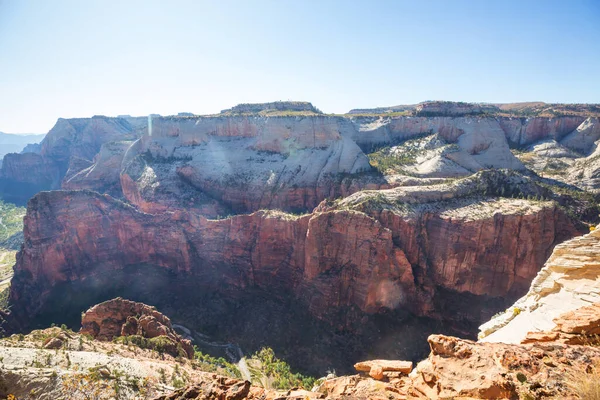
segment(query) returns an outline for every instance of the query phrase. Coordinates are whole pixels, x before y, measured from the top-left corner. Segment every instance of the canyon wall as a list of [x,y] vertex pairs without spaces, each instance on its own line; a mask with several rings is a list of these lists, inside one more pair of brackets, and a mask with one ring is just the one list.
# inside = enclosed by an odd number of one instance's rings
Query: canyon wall
[[7,155],[0,170],[0,197],[21,204],[25,204],[29,198],[39,191],[59,189],[65,177],[72,176],[81,170],[89,167],[104,143],[134,139],[142,135],[140,130],[145,124],[146,118],[113,118],[97,116],[90,118],[59,119],[40,144],[41,148],[40,153],[11,154]]
[[[150,266],[169,271],[182,280],[192,281],[208,290],[233,292],[254,289],[291,295],[319,318],[349,307],[364,313],[377,313],[397,309],[432,318],[478,322],[486,317],[484,308],[473,307],[456,316],[446,313],[456,302],[457,312],[461,302],[474,298],[506,305],[524,292],[555,244],[576,234],[577,229],[561,209],[551,202],[473,197],[419,204],[409,209],[402,202],[394,209],[375,203],[367,210],[343,204],[319,207],[325,211],[296,216],[275,211],[265,211],[218,220],[210,220],[192,211],[183,210],[158,214],[147,214],[109,196],[87,191],[41,192],[30,201],[25,219],[25,244],[18,257],[10,295],[15,313],[32,318],[42,310],[53,290],[64,283],[77,284],[98,275],[109,275],[114,271],[124,271],[129,265]],[[431,192],[450,191],[442,186],[434,187]]]
[[[396,184],[387,177],[373,174],[365,153],[380,146],[435,133],[448,145],[452,145],[450,151],[412,172],[418,176],[450,177],[463,176],[486,168],[526,169],[512,153],[508,145],[527,146],[542,140],[554,140],[571,149],[584,154],[592,154],[600,131],[598,119],[576,116],[519,118],[476,116],[447,117],[389,116],[329,116],[325,115],[285,116],[206,116],[153,117],[149,130],[146,118],[114,118],[60,119],[41,144],[41,154],[35,160],[29,155],[12,155],[0,171],[1,196],[16,197],[22,204],[38,190],[87,188],[125,198],[143,209],[156,211],[184,206],[195,208],[209,216],[254,211],[265,208],[277,208],[294,211],[309,211],[325,198],[344,196],[360,190],[392,187]],[[26,186],[22,194],[10,193],[9,187]],[[27,174],[32,167],[44,171]]]

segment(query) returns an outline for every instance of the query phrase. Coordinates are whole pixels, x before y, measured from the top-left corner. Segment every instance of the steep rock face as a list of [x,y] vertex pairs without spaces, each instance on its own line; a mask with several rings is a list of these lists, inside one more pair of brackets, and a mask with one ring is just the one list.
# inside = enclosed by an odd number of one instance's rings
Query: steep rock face
[[[551,203],[531,203],[523,200],[520,208],[493,198],[453,204],[436,203],[439,210],[427,205],[413,212],[371,210],[363,212],[340,207],[298,217],[277,212],[261,212],[218,220],[208,220],[194,212],[181,211],[154,215],[146,214],[106,196],[81,191],[41,193],[31,200],[25,220],[25,248],[19,253],[11,290],[15,314],[37,315],[51,296],[53,290],[63,284],[77,285],[126,271],[132,265],[155,267],[168,271],[188,283],[196,282],[208,290],[234,292],[256,289],[296,298],[319,318],[352,306],[364,313],[378,313],[386,310],[403,309],[418,315],[445,318],[452,307],[461,312],[459,319],[479,321],[486,306],[466,308],[460,305],[473,296],[504,303],[521,294],[555,244],[577,232],[567,217]],[[110,289],[114,281],[99,281],[95,290]],[[449,294],[437,293],[443,287]]]
[[118,337],[135,335],[150,339],[163,337],[163,349],[174,356],[179,356],[181,349],[186,357],[193,358],[194,351],[190,341],[182,338],[173,330],[170,319],[152,307],[145,304],[131,301],[120,298],[116,298],[99,304],[92,307],[83,314],[80,333],[89,335],[98,340],[109,341]]
[[589,306],[582,307],[573,311],[566,312],[553,320],[556,325],[551,331],[541,331],[528,332],[526,337],[522,341],[522,343],[540,342],[556,342],[570,344],[584,344],[591,345],[600,342],[598,335],[600,334],[600,303],[595,303]]
[[504,312],[480,327],[480,336],[484,341],[495,342],[518,343],[525,339],[528,332],[540,332],[553,330],[556,326],[556,319],[562,314],[600,301],[600,231],[594,231],[586,235],[578,237],[556,246],[551,256],[532,282],[529,291],[511,307]]
[[[356,174],[371,169],[367,159],[356,143],[364,149],[425,134],[438,133],[445,142],[454,146],[452,151],[444,153],[439,162],[428,162],[420,175],[440,177],[462,175],[488,168],[524,169],[510,151],[503,131],[494,118],[404,117],[386,118],[382,117],[354,118],[323,116],[283,117],[233,116],[226,117],[162,118],[153,120],[152,129],[143,137],[136,152],[141,155],[123,171],[122,184],[127,199],[146,210],[155,210],[166,196],[177,197],[180,192],[189,192],[190,204],[198,208],[210,198],[218,200],[236,212],[246,212],[264,208],[277,208],[296,211],[313,209],[322,199],[348,195],[358,190],[387,188],[393,186],[380,176]],[[161,193],[156,192],[158,187],[163,187]]]
[[[0,195],[6,199],[14,197],[17,203],[24,203],[35,193],[42,190],[51,190],[60,188],[62,179],[67,175],[71,177],[89,166],[103,144],[108,142],[135,139],[141,134],[138,130],[146,123],[146,118],[120,118],[95,117],[91,118],[59,119],[40,144],[41,148],[38,155],[33,153],[17,154],[11,155],[10,161],[5,160],[0,171]],[[96,181],[83,184],[80,187],[90,187],[99,188],[102,184]],[[98,175],[90,175],[91,179],[98,179]],[[106,170],[99,175],[112,173]]]
[[[371,169],[367,157],[351,139],[341,135],[335,118],[311,117],[285,118],[250,117],[199,117],[197,118],[175,119],[160,118],[153,121],[151,131],[142,137],[139,151],[140,157],[123,172],[125,195],[129,201],[147,208],[153,203],[161,203],[159,193],[151,187],[163,186],[162,193],[177,192],[176,187],[183,185],[196,190],[188,197],[194,197],[197,208],[201,198],[214,198],[237,212],[254,211],[263,208],[278,208],[288,210],[308,210],[313,208],[324,198],[330,195],[339,195],[352,184],[341,185],[343,174],[354,174]],[[373,182],[375,188],[385,183],[380,179]]]
[[592,347],[537,343],[524,346],[495,343],[478,343],[440,335],[433,335],[428,339],[431,349],[431,353],[428,359],[418,365],[410,383],[407,392],[415,398],[432,399],[466,398],[483,399],[506,399],[521,398],[527,395],[531,398],[575,398],[575,389],[571,386],[564,384],[568,374],[583,373],[593,367],[594,360],[600,359],[600,350]]
[[48,133],[42,143],[41,155],[45,158],[50,159],[57,163],[64,173],[71,157],[77,157],[92,160],[101,148],[102,144],[113,141],[126,139],[132,136],[132,131],[139,126],[143,126],[144,118],[135,119],[113,118],[97,116],[90,118],[59,119],[56,124]]
[[581,123],[578,127],[567,136],[561,140],[561,144],[571,149],[578,151],[583,154],[588,154],[595,149],[595,143],[600,137],[600,120],[597,118],[588,118]]
[[503,130],[509,142],[518,145],[527,145],[545,139],[553,139],[559,141],[572,132],[576,130],[578,126],[584,122],[587,118],[576,116],[567,117],[545,118],[540,117],[526,118],[498,118],[498,123]]
[[0,191],[4,200],[21,205],[24,205],[28,199],[36,193],[42,190],[47,190],[59,187],[61,176],[60,170],[53,162],[49,162],[37,153],[25,153],[23,154],[8,154],[4,157],[0,171]]
[[[67,190],[72,189],[88,189],[118,197],[122,195],[120,176],[123,161],[125,154],[132,144],[132,141],[122,141],[118,142],[110,142],[102,144],[99,152],[96,154],[91,162],[86,163],[86,160],[80,158],[72,159],[70,165],[69,170],[62,183],[62,188]],[[78,160],[81,164],[77,165]]]
[[[423,135],[438,134],[445,145],[429,157],[418,159],[410,173],[425,177],[456,177],[489,168],[525,169],[523,165],[510,151],[508,144],[527,145],[543,139],[564,140],[567,147],[586,154],[593,153],[599,124],[596,118],[572,117],[520,119],[516,118],[469,116],[456,117],[360,116],[338,117],[316,114],[304,116],[282,116],[236,115],[205,117],[156,117],[148,128],[146,118],[116,118],[60,119],[41,144],[41,164],[49,171],[57,171],[64,189],[90,188],[121,197],[121,189],[127,199],[144,210],[153,212],[181,207],[194,208],[210,216],[269,208],[298,211],[311,209],[324,199],[346,195],[358,190],[386,188],[395,185],[382,176],[358,174],[371,169],[364,151]],[[61,187],[60,182],[48,182],[44,175],[35,174],[36,186],[44,190]],[[3,168],[3,180],[21,183],[21,178],[14,168]],[[12,164],[25,166],[31,161],[18,159]],[[143,135],[142,139],[127,146],[123,141],[132,141]],[[121,175],[117,181],[116,170]]]

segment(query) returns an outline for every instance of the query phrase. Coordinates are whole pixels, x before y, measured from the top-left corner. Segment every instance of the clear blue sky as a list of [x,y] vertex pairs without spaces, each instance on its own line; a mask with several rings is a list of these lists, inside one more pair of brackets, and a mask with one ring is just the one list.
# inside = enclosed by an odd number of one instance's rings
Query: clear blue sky
[[213,113],[238,103],[283,100],[307,100],[326,112],[345,112],[349,109],[411,103],[432,99],[496,102],[538,101],[555,102],[600,102],[600,0],[508,0],[436,1],[280,0],[268,1],[238,0],[190,1],[0,0],[0,132],[47,132],[59,117],[157,113],[165,115],[180,112]]

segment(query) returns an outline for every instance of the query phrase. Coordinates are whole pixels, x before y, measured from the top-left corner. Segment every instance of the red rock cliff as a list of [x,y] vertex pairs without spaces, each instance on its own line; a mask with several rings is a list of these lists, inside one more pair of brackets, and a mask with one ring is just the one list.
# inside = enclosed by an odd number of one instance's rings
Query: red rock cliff
[[[25,246],[18,256],[10,297],[15,313],[34,317],[51,297],[53,289],[64,283],[73,285],[135,265],[159,267],[188,282],[196,282],[207,290],[234,292],[260,288],[273,294],[287,293],[306,305],[313,315],[321,317],[346,307],[354,307],[366,313],[402,308],[419,315],[442,318],[439,287],[465,300],[474,297],[513,300],[524,292],[556,243],[574,235],[576,230],[568,218],[551,203],[521,201],[513,208],[513,203],[491,198],[440,209],[431,208],[409,212],[374,209],[368,213],[346,209],[336,209],[299,216],[270,211],[236,216],[221,220],[209,220],[193,212],[183,211],[153,215],[143,213],[106,195],[83,191],[41,192],[30,201],[25,219]],[[464,318],[477,321],[482,318],[476,311],[462,310]],[[110,290],[109,286],[95,288],[101,291]],[[493,211],[505,207],[502,213]]]

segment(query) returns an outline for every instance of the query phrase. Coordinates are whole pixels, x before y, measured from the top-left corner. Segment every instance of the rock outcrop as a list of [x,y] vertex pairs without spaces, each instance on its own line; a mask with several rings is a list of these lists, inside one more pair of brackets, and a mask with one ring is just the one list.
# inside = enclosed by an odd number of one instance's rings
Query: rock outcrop
[[413,365],[411,361],[387,360],[370,360],[357,363],[353,367],[360,372],[366,372],[374,379],[381,380],[385,377],[395,374],[403,374],[407,375],[412,371]]
[[[164,118],[153,120],[152,131],[141,139],[138,155],[122,173],[122,184],[126,199],[144,209],[170,203],[164,197],[177,198],[178,186],[185,185],[189,194],[185,196],[193,207],[198,207],[214,198],[237,213],[276,208],[295,211],[312,210],[323,198],[344,195],[342,180],[345,175],[356,174],[370,170],[368,158],[350,138],[341,135],[335,118],[315,117],[250,117],[230,117]],[[386,182],[375,178],[370,188],[377,188]]]
[[159,312],[155,308],[145,304],[131,301],[120,298],[116,298],[96,305],[85,312],[82,316],[80,333],[89,335],[98,340],[109,341],[119,337],[124,337],[136,335],[146,339],[161,338],[161,350],[176,356],[183,354],[189,358],[193,358],[194,351],[190,341],[179,336],[173,329],[169,318]]
[[249,113],[254,114],[262,112],[278,111],[283,112],[293,112],[321,113],[309,102],[293,101],[276,101],[278,102],[243,104],[238,104],[230,109],[222,110],[221,113],[224,114],[230,113],[234,114],[241,113]]
[[108,142],[102,144],[99,151],[91,161],[86,160],[79,158],[71,160],[70,166],[68,171],[62,182],[62,188],[67,190],[72,189],[88,189],[96,191],[100,193],[106,193],[116,197],[122,197],[122,192],[120,179],[120,173],[125,155],[132,145],[133,141],[121,141],[117,142]]
[[[4,159],[0,173],[0,196],[5,199],[18,204],[25,204],[29,198],[39,191],[60,189],[63,178],[67,175],[75,175],[81,169],[89,167],[91,162],[101,149],[102,145],[109,142],[135,139],[141,135],[137,130],[144,126],[147,118],[112,118],[97,116],[91,118],[59,119],[56,124],[48,133],[40,144],[41,147],[39,153],[12,154]],[[102,183],[95,182],[96,187]],[[102,173],[111,174],[107,170]]]
[[317,391],[329,398],[400,399],[453,399],[457,398],[480,399],[505,399],[528,398],[542,399],[567,398],[584,398],[598,388],[600,350],[597,346],[583,345],[586,341],[585,329],[597,330],[599,326],[598,303],[590,307],[580,308],[562,316],[558,321],[557,333],[563,334],[568,330],[570,341],[556,340],[547,336],[531,337],[526,344],[480,343],[442,335],[431,335],[428,339],[431,350],[429,357],[418,364],[409,376],[373,377],[383,382],[360,376],[347,376],[325,380]]
[[431,116],[453,116],[476,115],[488,113],[500,112],[499,108],[492,104],[476,103],[453,102],[447,101],[429,101],[420,103],[416,106],[414,111],[416,115]]
[[547,341],[571,344],[598,344],[600,332],[600,303],[595,303],[590,306],[582,307],[576,310],[565,313],[553,320],[556,325],[551,331],[541,332],[540,331],[528,332],[525,338],[521,343],[542,342]]
[[567,398],[574,397],[574,389],[564,382],[569,378],[569,374],[577,373],[582,374],[594,367],[594,362],[600,359],[600,350],[592,347],[559,345],[554,343],[538,343],[526,345],[513,345],[498,343],[480,343],[439,335],[433,335],[428,340],[432,349],[429,358],[418,365],[406,391],[414,398],[433,399],[464,398],[485,399],[503,399],[522,398],[528,394],[531,398]]
[[263,396],[256,396],[250,393],[250,382],[222,377],[215,377],[214,381],[204,381],[176,391],[170,394],[158,396],[152,400],[202,400],[221,399],[234,400],[257,399],[268,399],[262,392]]
[[480,336],[483,341],[513,343],[519,343],[526,338],[528,332],[536,332],[553,331],[556,327],[556,319],[563,314],[600,301],[600,231],[596,230],[586,235],[574,238],[557,246],[543,268],[534,279],[528,292],[511,307],[485,324],[480,327]]
[[[365,374],[336,377],[332,375],[319,379],[312,391],[301,389],[276,390],[260,387],[265,381],[248,381],[201,371],[202,364],[189,360],[164,357],[151,350],[136,349],[116,343],[90,340],[88,336],[57,328],[50,328],[20,336],[15,335],[0,340],[0,352],[3,362],[3,372],[0,376],[0,396],[6,396],[11,393],[21,397],[34,395],[41,400],[72,399],[72,386],[85,390],[94,390],[96,394],[108,398],[115,395],[115,387],[118,383],[119,395],[128,397],[145,396],[155,400],[214,399],[265,400],[350,399],[378,400],[423,399],[515,399],[520,398],[553,399],[583,398],[598,387],[600,349],[595,346],[570,345],[553,341],[534,342],[524,345],[493,343],[480,343],[442,335],[431,335],[428,339],[431,354],[406,376],[411,366],[405,362],[386,360],[375,360],[359,364],[360,369],[373,371],[373,367],[386,371],[375,379]],[[585,320],[589,312],[579,309],[569,317],[565,316],[565,321]],[[60,352],[54,346],[44,349],[42,343],[60,343]],[[185,386],[177,389],[165,384],[165,380]]]
[[[215,396],[231,393],[241,399],[270,398],[287,399],[363,399],[375,400],[426,399],[431,400],[454,399],[516,399],[520,398],[543,399],[563,399],[590,398],[591,393],[597,393],[600,356],[600,349],[595,346],[571,345],[546,339],[523,345],[496,343],[482,343],[441,335],[431,335],[428,340],[431,351],[427,359],[420,362],[412,372],[410,363],[387,360],[375,360],[357,364],[358,371],[369,372],[369,376],[357,375],[323,378],[312,392],[296,393],[292,391],[277,394],[253,387],[240,381],[221,379],[209,384],[204,382],[186,387],[156,399],[207,399],[208,394]],[[570,317],[570,321],[589,315],[589,310],[580,309]]]

